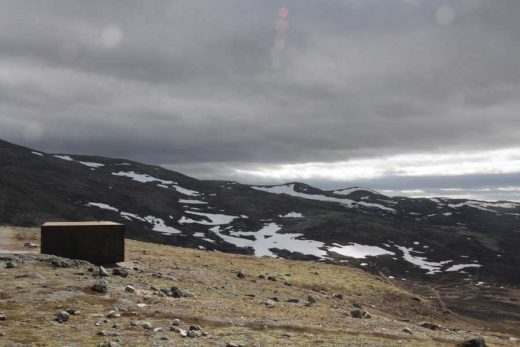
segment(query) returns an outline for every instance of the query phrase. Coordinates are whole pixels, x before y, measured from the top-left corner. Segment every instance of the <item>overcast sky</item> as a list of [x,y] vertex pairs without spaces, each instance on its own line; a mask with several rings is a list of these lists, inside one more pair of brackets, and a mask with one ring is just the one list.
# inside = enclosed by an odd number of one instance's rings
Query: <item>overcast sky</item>
[[199,178],[225,178],[247,183],[275,183],[299,180],[327,189],[363,184],[390,194],[456,196],[520,200],[520,0],[275,0],[89,1],[58,0],[12,1],[0,0],[0,138],[45,151],[122,157],[165,166]]

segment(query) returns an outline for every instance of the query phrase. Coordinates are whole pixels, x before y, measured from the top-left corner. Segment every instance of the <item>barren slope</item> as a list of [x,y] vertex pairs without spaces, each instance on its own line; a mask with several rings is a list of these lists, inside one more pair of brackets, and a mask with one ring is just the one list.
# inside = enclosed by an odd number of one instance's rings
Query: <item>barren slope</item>
[[[0,346],[9,342],[30,343],[40,346],[70,345],[89,346],[105,341],[118,341],[123,345],[145,346],[192,345],[224,346],[229,342],[245,345],[267,346],[272,345],[434,346],[451,345],[482,334],[493,346],[512,346],[516,340],[498,333],[478,331],[478,321],[466,319],[456,314],[446,314],[435,300],[415,295],[388,279],[374,276],[353,268],[319,263],[265,258],[194,250],[127,240],[127,261],[118,265],[128,269],[129,277],[114,276],[109,268],[110,277],[95,277],[98,268],[88,263],[72,263],[70,267],[63,268],[52,265],[52,257],[38,255],[38,248],[32,249],[23,246],[26,241],[39,244],[37,230],[0,228],[0,249],[3,253],[0,259],[0,314],[7,315],[7,320],[0,322]],[[170,331],[172,320],[179,318],[181,330],[192,324],[200,325],[208,335],[194,338],[181,337],[178,332]],[[173,285],[195,296],[176,298],[159,294],[159,289],[170,289]],[[63,323],[54,322],[57,313],[68,309],[81,310]],[[100,279],[108,281],[108,293],[102,295],[89,288]],[[370,312],[372,319],[351,318],[351,311],[360,307]],[[441,329],[436,331],[417,326],[423,320],[441,325]],[[152,328],[162,328],[162,332],[143,328],[144,322],[150,323]],[[120,317],[109,318],[105,315],[114,309]],[[133,294],[124,290],[129,284],[137,290]],[[15,268],[5,268],[8,261],[13,261]],[[237,276],[239,271],[245,274],[244,279]],[[270,275],[276,280],[267,280]]]

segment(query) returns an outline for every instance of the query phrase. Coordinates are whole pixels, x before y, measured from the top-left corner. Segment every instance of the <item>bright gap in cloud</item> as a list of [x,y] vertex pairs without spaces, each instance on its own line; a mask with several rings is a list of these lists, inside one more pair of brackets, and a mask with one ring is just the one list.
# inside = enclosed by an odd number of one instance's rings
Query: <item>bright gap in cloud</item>
[[249,181],[271,179],[275,181],[310,180],[315,179],[339,181],[351,181],[361,179],[372,179],[387,176],[449,176],[475,174],[499,174],[520,172],[520,148],[509,148],[505,149],[475,152],[462,152],[443,154],[404,154],[385,157],[334,162],[319,162],[296,164],[289,164],[271,165],[246,169],[234,169],[233,175],[247,177]]

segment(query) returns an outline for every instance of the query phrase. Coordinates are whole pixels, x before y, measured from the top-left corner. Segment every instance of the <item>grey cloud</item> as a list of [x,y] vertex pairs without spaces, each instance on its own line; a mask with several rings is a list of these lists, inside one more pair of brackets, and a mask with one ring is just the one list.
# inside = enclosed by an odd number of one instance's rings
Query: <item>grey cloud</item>
[[[520,93],[520,24],[515,16],[520,11],[519,1],[446,1],[362,0],[318,2],[309,0],[263,1],[93,1],[0,1],[0,138],[50,151],[117,156],[176,167],[201,166],[217,177],[233,166],[344,160],[422,151],[440,152],[519,146],[517,110]],[[279,6],[289,7],[289,28],[283,39],[286,47],[275,52],[282,64],[274,67],[272,58],[276,37],[275,23]],[[456,15],[451,25],[440,25],[436,20],[436,10],[448,4]],[[106,30],[117,31],[106,37]]]

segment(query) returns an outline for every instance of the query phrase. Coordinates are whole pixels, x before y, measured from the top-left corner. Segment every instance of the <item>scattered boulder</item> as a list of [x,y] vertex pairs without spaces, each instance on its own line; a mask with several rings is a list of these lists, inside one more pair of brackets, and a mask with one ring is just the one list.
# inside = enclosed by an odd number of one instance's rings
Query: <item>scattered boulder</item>
[[172,286],[170,290],[171,292],[171,296],[175,298],[183,298],[194,297],[194,294],[191,293],[187,291],[182,290],[179,288],[175,286]]
[[7,316],[3,314],[0,314],[0,321],[6,321],[7,320]]
[[403,328],[402,331],[411,335],[413,334],[412,330],[408,328]]
[[127,270],[123,268],[114,268],[113,271],[113,275],[116,275],[124,278],[128,277],[129,274],[128,270]]
[[308,303],[313,304],[317,302],[316,298],[311,295],[308,295],[307,300]]
[[463,342],[459,345],[462,347],[486,347],[487,345],[483,337],[477,337]]
[[171,324],[173,326],[179,326],[180,324],[180,319],[174,319]]
[[7,269],[11,269],[16,267],[15,263],[11,261],[7,261],[9,262],[6,262],[5,267]]
[[132,286],[129,285],[125,287],[125,292],[131,293],[135,293],[136,291],[136,289]]
[[50,260],[51,265],[58,268],[70,268],[72,265],[72,263],[62,258],[54,258]]
[[192,338],[201,337],[202,335],[203,334],[199,331],[193,330],[189,330],[188,333],[188,337]]
[[80,310],[72,309],[74,308],[70,308],[66,310],[67,313],[71,315],[78,315],[80,312]]
[[29,248],[37,248],[38,246],[36,244],[28,242],[26,242],[25,244],[24,242],[24,247]]
[[144,322],[143,321],[142,326],[145,330],[152,330],[153,328],[150,322]]
[[120,345],[119,343],[111,341],[103,341],[98,344],[98,347],[119,347]]
[[273,276],[267,276],[267,280],[272,281],[277,281],[277,278]]
[[231,342],[227,342],[226,345],[226,347],[240,347],[243,346],[237,343]]
[[273,300],[268,300],[264,302],[264,305],[268,308],[274,308],[276,304],[275,303]]
[[117,318],[121,317],[121,314],[114,310],[112,310],[110,311],[106,314],[107,319],[108,318]]
[[333,298],[338,299],[343,299],[343,294],[339,293],[334,293],[330,296]]
[[245,274],[241,271],[238,271],[236,275],[237,277],[242,279],[245,278]]
[[429,322],[420,322],[418,325],[424,328],[428,329],[433,330],[435,331],[440,329],[440,326],[437,324]]
[[107,270],[102,266],[100,266],[98,270],[98,274],[96,275],[100,276],[105,277],[109,276],[109,274]]
[[58,313],[56,317],[56,321],[60,322],[58,323],[63,323],[68,321],[70,317],[70,314],[66,311],[62,311]]
[[293,298],[291,298],[287,300],[287,302],[292,303],[298,303],[300,302],[299,299]]
[[351,316],[351,317],[361,319],[370,319],[371,317],[371,316],[366,310],[359,308],[357,309],[355,309],[350,312]]
[[175,332],[177,333],[182,337],[186,337],[188,336],[188,332],[187,331],[176,326],[171,326],[170,330]]
[[103,294],[108,292],[108,282],[105,280],[99,280],[101,281],[97,281],[91,288],[92,290],[99,293],[103,293]]

